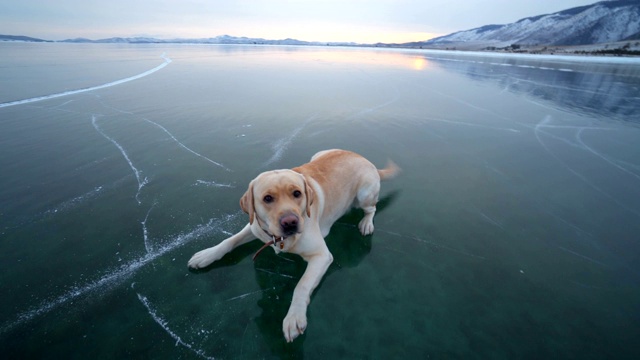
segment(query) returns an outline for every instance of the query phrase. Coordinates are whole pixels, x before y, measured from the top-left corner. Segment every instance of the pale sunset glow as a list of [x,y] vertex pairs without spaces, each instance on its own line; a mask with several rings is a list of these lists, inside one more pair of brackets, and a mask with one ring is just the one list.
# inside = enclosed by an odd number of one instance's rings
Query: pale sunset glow
[[502,0],[491,0],[480,3],[460,0],[354,0],[350,1],[276,0],[205,1],[201,0],[126,1],[116,0],[106,2],[63,0],[56,1],[42,0],[12,1],[0,0],[0,34],[28,36],[50,40],[60,40],[82,37],[93,39],[116,37],[153,37],[162,39],[185,38],[206,38],[226,35],[277,40],[289,38],[306,41],[325,42],[353,42],[363,44],[416,42],[489,24],[511,23],[525,17],[554,12],[572,7],[590,4],[591,0],[543,0],[527,3]]
[[428,63],[424,58],[420,57],[421,58],[416,58],[413,63],[413,66],[415,70],[421,70],[425,69],[428,65]]
[[429,61],[421,56],[409,56],[405,53],[391,49],[384,48],[380,48],[375,52],[375,56],[372,56],[372,49],[357,48],[345,49],[342,51],[331,51],[321,52],[309,51],[287,52],[281,54],[282,58],[278,58],[276,54],[271,54],[280,61],[291,61],[297,63],[308,63],[317,62],[346,65],[354,65],[360,67],[408,69],[420,71],[430,67]]

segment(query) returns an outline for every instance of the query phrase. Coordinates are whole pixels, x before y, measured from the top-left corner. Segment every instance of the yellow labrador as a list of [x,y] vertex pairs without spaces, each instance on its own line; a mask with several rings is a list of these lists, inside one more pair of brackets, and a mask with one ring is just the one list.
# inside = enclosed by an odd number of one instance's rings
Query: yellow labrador
[[194,254],[187,264],[192,268],[204,268],[222,257],[236,247],[257,238],[265,243],[264,247],[272,246],[276,253],[282,251],[298,254],[309,264],[295,289],[289,310],[283,322],[283,333],[289,343],[305,331],[307,324],[306,311],[313,291],[319,283],[333,260],[324,240],[334,222],[354,206],[362,208],[365,214],[358,227],[362,235],[369,235],[374,231],[373,219],[379,194],[380,181],[394,176],[400,169],[391,162],[385,169],[379,170],[365,158],[353,152],[333,149],[320,152],[314,155],[309,163],[289,170],[278,170],[263,172],[254,179],[240,201],[240,206],[249,216],[249,223],[238,233],[228,238],[217,245]]

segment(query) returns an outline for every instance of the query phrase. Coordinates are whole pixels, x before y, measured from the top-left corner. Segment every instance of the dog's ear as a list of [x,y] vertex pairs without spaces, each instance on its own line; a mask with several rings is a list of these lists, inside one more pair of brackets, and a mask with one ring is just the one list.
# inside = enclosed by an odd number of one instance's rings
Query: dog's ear
[[240,201],[240,207],[245,213],[249,214],[249,219],[251,225],[254,221],[255,213],[254,201],[253,190],[253,181],[249,184],[249,188],[241,198]]
[[315,192],[311,186],[306,176],[303,175],[304,182],[305,186],[306,206],[306,213],[309,218],[310,216],[311,206],[313,203],[315,199]]

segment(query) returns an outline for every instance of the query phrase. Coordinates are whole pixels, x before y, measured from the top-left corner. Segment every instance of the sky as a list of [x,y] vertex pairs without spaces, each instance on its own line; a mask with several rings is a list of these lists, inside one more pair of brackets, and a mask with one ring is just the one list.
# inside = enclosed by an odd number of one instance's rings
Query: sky
[[378,42],[393,43],[427,40],[434,37],[491,24],[507,24],[526,17],[551,13],[574,7],[592,4],[597,0],[324,0],[109,0],[0,0],[0,34],[28,36],[50,40],[59,40],[81,37],[93,39],[140,36],[163,38],[204,38],[225,35],[277,39],[292,38],[308,41],[374,43]]

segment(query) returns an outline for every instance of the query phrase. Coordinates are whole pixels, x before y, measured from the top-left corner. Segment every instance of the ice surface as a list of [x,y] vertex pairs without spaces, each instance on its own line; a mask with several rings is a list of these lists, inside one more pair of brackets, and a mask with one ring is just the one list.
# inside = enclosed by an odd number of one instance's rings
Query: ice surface
[[[639,356],[632,340],[640,336],[635,325],[640,297],[639,243],[640,183],[640,73],[638,60],[372,49],[224,46],[106,46],[97,46],[99,65],[75,53],[65,61],[76,64],[78,78],[96,79],[106,73],[127,82],[107,81],[106,86],[20,103],[6,101],[0,110],[0,237],[0,292],[0,342],[6,355],[13,358],[99,354],[112,357],[203,358],[321,357],[325,358],[526,357],[610,357],[612,347],[620,358]],[[195,251],[214,245],[239,230],[248,221],[237,205],[250,180],[263,170],[298,166],[319,150],[343,147],[359,152],[381,167],[390,157],[404,169],[401,177],[382,184],[374,236],[361,237],[356,229],[362,213],[353,212],[340,219],[326,239],[335,260],[311,301],[306,335],[287,346],[280,330],[293,290],[306,265],[296,256],[267,253],[252,264],[250,257],[261,244],[246,244],[204,271],[190,272],[185,263]],[[140,58],[156,60],[164,50],[174,60],[138,73],[138,77],[124,76],[124,67]],[[54,95],[65,93],[64,82],[49,84]],[[19,65],[3,63],[0,72],[9,71]],[[78,45],[61,45],[61,50],[76,50]]]

